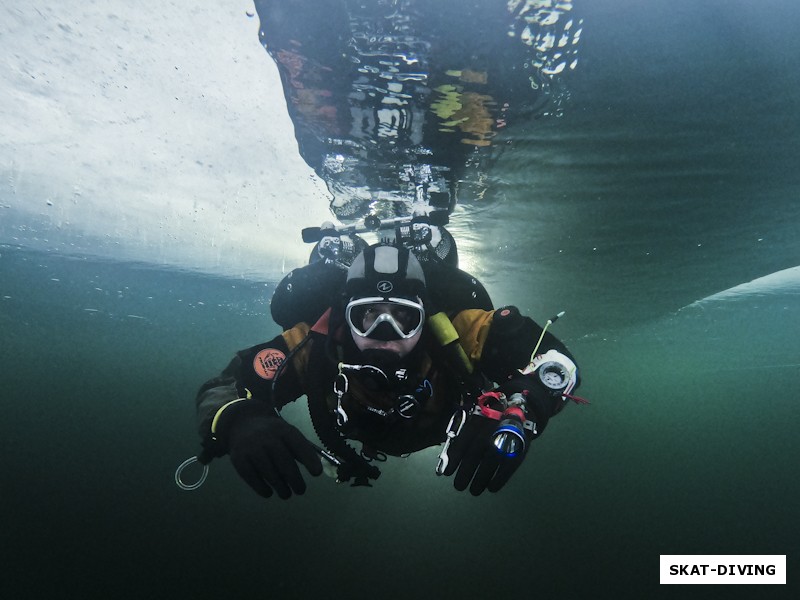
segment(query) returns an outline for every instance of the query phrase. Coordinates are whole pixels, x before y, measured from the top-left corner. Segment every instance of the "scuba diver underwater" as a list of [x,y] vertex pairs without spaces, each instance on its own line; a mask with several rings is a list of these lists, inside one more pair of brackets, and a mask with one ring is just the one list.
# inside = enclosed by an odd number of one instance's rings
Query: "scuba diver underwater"
[[[478,0],[433,3],[420,0],[368,2],[335,1],[314,12],[295,0],[256,0],[260,42],[277,66],[300,155],[328,188],[330,213],[345,224],[364,218],[364,225],[324,225],[303,230],[303,241],[316,243],[308,264],[292,271],[279,283],[270,303],[271,317],[284,331],[273,339],[238,352],[219,376],[203,384],[195,400],[202,451],[179,466],[174,479],[182,489],[197,489],[206,477],[210,461],[227,454],[240,477],[261,496],[287,498],[306,491],[301,465],[313,476],[333,471],[338,481],[367,487],[382,474],[376,463],[442,445],[433,473],[452,478],[456,490],[477,494],[500,491],[520,465],[550,421],[569,401],[586,402],[572,394],[579,385],[578,367],[568,349],[547,330],[562,312],[540,326],[513,306],[496,308],[479,280],[459,269],[456,242],[445,227],[457,203],[487,202],[491,168],[512,142],[508,128],[544,114],[559,114],[564,95],[559,73],[574,69],[582,21],[571,16],[572,4],[489,3]],[[282,407],[305,396],[318,445],[280,415]],[[186,483],[181,475],[195,461],[204,467],[198,482]],[[368,244],[359,233],[377,234],[377,243]]]
[[[238,352],[221,374],[202,385],[195,400],[202,452],[179,467],[174,479],[182,489],[196,489],[204,480],[211,460],[227,454],[240,477],[260,496],[287,498],[307,491],[300,465],[312,476],[334,471],[338,482],[350,482],[352,486],[368,486],[382,474],[376,463],[441,445],[436,465],[430,470],[437,475],[452,476],[455,489],[477,495],[501,490],[529,454],[532,443],[569,401],[587,402],[573,394],[580,382],[576,362],[566,347],[547,330],[562,313],[539,325],[510,305],[495,310],[482,284],[456,266],[456,245],[434,213],[429,216],[369,222],[363,230],[395,229],[395,235],[367,245],[355,227],[338,229],[329,223],[303,231],[304,240],[317,242],[308,265],[291,271],[277,287],[271,303],[272,317],[284,330],[273,339]],[[321,445],[312,442],[280,415],[282,406],[306,396],[310,418]],[[203,465],[203,477],[195,484],[184,483],[181,472],[195,461]]]

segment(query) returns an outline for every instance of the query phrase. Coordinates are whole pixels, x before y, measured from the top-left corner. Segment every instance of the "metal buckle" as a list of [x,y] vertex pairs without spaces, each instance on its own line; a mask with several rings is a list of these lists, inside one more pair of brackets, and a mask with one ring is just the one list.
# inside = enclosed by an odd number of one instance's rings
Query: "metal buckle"
[[442,450],[439,455],[437,465],[435,471],[437,475],[442,475],[446,469],[449,463],[449,457],[447,453],[453,439],[459,435],[466,421],[467,413],[463,408],[459,408],[452,416],[447,426],[446,431],[447,438],[445,442]]

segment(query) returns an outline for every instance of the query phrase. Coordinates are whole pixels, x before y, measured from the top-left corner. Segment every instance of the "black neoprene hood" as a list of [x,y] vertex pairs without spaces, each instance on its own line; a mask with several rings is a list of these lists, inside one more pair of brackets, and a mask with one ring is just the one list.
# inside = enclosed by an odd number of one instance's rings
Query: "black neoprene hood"
[[415,298],[424,296],[426,283],[421,265],[408,249],[384,245],[374,245],[367,248],[355,258],[348,271],[345,291],[349,298],[378,297],[394,297]]

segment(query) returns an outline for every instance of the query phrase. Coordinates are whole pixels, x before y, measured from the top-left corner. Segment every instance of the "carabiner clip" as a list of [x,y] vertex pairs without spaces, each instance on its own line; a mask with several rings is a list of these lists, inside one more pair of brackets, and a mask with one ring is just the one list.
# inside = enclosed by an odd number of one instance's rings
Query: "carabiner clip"
[[347,377],[341,370],[334,381],[333,390],[337,398],[337,406],[335,411],[337,424],[339,427],[343,427],[348,422],[349,418],[342,405],[342,399],[349,387],[349,382]]
[[446,429],[447,438],[438,459],[437,465],[435,471],[437,475],[442,475],[448,466],[449,462],[448,450],[453,439],[459,435],[466,421],[466,411],[462,408],[458,408],[451,417]]

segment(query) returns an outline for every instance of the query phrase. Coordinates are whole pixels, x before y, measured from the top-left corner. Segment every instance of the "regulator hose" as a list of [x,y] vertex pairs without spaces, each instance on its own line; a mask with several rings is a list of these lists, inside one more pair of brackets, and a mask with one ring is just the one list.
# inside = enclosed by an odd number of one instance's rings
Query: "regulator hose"
[[354,486],[369,486],[369,479],[377,480],[381,473],[377,467],[371,464],[347,443],[343,435],[339,432],[332,413],[328,409],[324,393],[317,393],[309,396],[308,401],[309,414],[313,428],[323,445],[343,462],[338,468],[338,477],[340,482],[348,481],[351,477],[355,479]]

